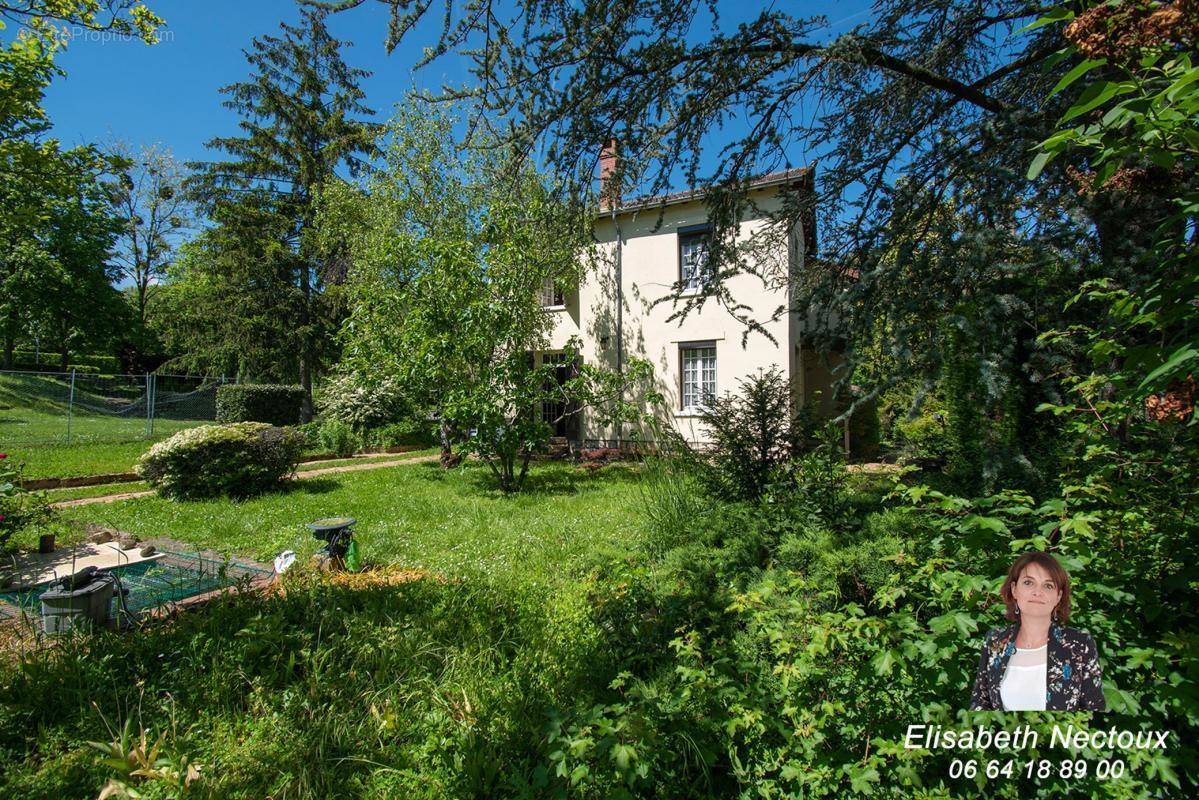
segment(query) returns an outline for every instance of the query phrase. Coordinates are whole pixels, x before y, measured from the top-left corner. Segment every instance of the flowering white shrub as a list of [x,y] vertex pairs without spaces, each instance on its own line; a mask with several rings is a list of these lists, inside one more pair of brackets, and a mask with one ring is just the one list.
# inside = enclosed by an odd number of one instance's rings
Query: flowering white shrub
[[398,380],[392,377],[386,377],[376,381],[371,381],[353,374],[343,374],[329,380],[322,388],[318,402],[319,409],[323,417],[346,423],[358,431],[362,431],[395,422],[403,416],[405,407]]

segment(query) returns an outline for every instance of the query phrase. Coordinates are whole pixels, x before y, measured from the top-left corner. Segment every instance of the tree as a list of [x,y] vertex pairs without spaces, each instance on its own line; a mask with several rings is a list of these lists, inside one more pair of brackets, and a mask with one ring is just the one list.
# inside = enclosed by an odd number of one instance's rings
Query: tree
[[117,180],[109,185],[110,202],[122,219],[122,228],[114,256],[120,278],[132,285],[138,319],[144,326],[152,290],[164,277],[181,238],[194,224],[191,202],[183,190],[185,172],[167,150],[157,145],[135,149],[127,143],[117,142],[108,148],[108,154],[118,172]]
[[[163,22],[142,3],[129,0],[26,0],[20,3],[0,2],[0,30],[8,20],[20,26],[16,36],[0,49],[0,336],[3,342],[3,367],[12,368],[15,341],[34,326],[54,325],[65,349],[71,341],[111,319],[100,308],[107,307],[112,294],[95,280],[104,272],[102,255],[109,216],[93,193],[101,164],[91,147],[62,152],[56,140],[44,138],[51,125],[42,106],[44,90],[60,71],[53,59],[66,42],[57,25],[65,24],[135,36],[151,43]],[[55,306],[76,320],[48,318],[47,309]],[[80,312],[89,304],[97,311],[89,318]],[[81,237],[71,242],[72,233]]]
[[[225,106],[242,116],[242,136],[214,138],[207,146],[226,152],[230,160],[193,165],[201,172],[192,185],[212,215],[226,221],[240,215],[252,220],[269,214],[279,218],[265,225],[280,237],[268,245],[286,248],[293,257],[272,258],[260,278],[267,282],[281,279],[276,267],[286,264],[291,270],[283,279],[300,292],[294,314],[275,319],[278,335],[294,330],[298,338],[297,379],[306,392],[303,418],[312,419],[312,379],[321,357],[321,344],[331,323],[322,294],[326,284],[340,280],[333,263],[323,260],[308,240],[315,214],[315,191],[344,167],[354,173],[364,165],[361,157],[370,152],[376,125],[355,118],[373,113],[361,103],[364,97],[358,83],[370,73],[347,66],[340,52],[346,44],[332,37],[326,27],[324,10],[304,9],[300,25],[281,24],[282,36],[255,38],[246,57],[255,72],[250,80],[224,87]],[[252,237],[256,235],[251,225],[230,223],[230,229]],[[269,246],[245,242],[241,247],[251,251]]]
[[[526,150],[543,146],[551,167],[587,193],[600,144],[612,136],[621,143],[623,191],[654,195],[669,191],[681,176],[688,186],[705,187],[713,231],[710,259],[718,278],[682,308],[683,315],[704,303],[720,303],[754,332],[766,318],[793,310],[812,323],[806,332],[818,349],[847,349],[841,378],[866,383],[855,371],[864,342],[886,357],[886,370],[872,374],[863,402],[896,381],[936,382],[944,359],[940,339],[923,332],[950,320],[964,329],[989,403],[999,403],[1017,386],[1026,400],[1015,408],[1025,415],[1056,392],[1036,338],[1054,325],[1077,282],[1105,275],[1136,276],[1131,264],[1145,240],[1125,233],[1142,229],[1108,203],[1081,198],[1063,163],[1035,185],[1024,176],[1030,150],[1048,136],[1065,105],[1060,97],[1043,102],[1053,85],[1081,61],[1073,54],[1059,55],[1062,19],[1027,28],[1044,12],[1043,4],[1014,0],[984,2],[879,0],[867,21],[831,41],[820,42],[824,19],[796,17],[777,5],[729,24],[710,2],[565,3],[560,0],[527,0],[509,7],[487,0],[471,0],[446,27],[425,62],[457,49],[473,60],[473,83],[445,94],[474,101],[474,131],[493,134]],[[786,309],[744,309],[727,288],[738,273],[759,273],[776,287],[796,280],[760,255],[815,212],[820,220],[821,240]],[[820,158],[819,182],[814,193],[796,192],[770,214],[777,235],[745,244],[725,235],[752,205],[752,176],[803,162],[796,154]],[[395,47],[432,5],[395,3],[387,46]],[[341,10],[362,5],[365,0],[326,3]],[[951,231],[944,228],[946,203],[954,212]]]
[[343,329],[343,370],[369,385],[396,378],[407,401],[441,420],[444,447],[448,450],[450,429],[473,432],[464,445],[486,461],[504,492],[522,487],[531,457],[550,439],[552,420],[544,419],[544,409],[553,408],[560,417],[590,407],[609,417],[628,417],[632,408],[622,400],[627,383],[644,379],[649,364],[632,363],[622,377],[579,363],[575,344],[564,349],[567,362],[578,364],[574,375],[559,381],[555,365],[537,356],[548,347],[553,318],[542,310],[539,294],[547,281],[565,286],[577,281],[585,230],[577,209],[558,203],[537,173],[456,150],[449,117],[425,111],[415,103],[401,109],[381,150],[384,163],[363,188],[342,184],[328,187],[322,208],[322,231],[348,244],[352,266],[348,288],[352,311]]
[[247,191],[234,203],[215,205],[212,214],[213,225],[182,246],[168,271],[167,278],[148,310],[149,330],[161,338],[170,357],[166,363],[174,370],[211,375],[219,374],[280,383],[294,381],[304,332],[286,322],[298,319],[303,299],[295,282],[297,255],[289,245],[292,221],[277,212],[276,199],[267,191]]
[[[105,346],[123,321],[124,303],[111,282],[115,276],[108,264],[119,223],[109,205],[101,179],[106,162],[91,148],[79,148],[63,153],[51,150],[44,156],[53,169],[47,175],[6,185],[0,192],[0,285],[4,289],[0,305],[0,320],[4,334],[4,364],[11,365],[15,338],[36,328],[57,345],[62,370],[69,366],[69,353],[78,345]],[[14,207],[22,210],[10,216],[3,211]],[[34,184],[40,194],[28,194]]]

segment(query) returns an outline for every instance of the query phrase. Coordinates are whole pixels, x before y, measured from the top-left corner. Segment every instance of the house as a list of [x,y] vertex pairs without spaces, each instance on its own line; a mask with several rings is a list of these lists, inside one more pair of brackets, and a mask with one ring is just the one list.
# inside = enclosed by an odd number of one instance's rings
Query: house
[[[762,327],[769,336],[756,332],[744,337],[746,326],[712,298],[683,317],[671,319],[689,294],[696,295],[712,274],[708,263],[709,229],[703,192],[692,191],[641,201],[621,202],[608,184],[616,172],[615,142],[608,142],[601,157],[601,197],[610,198],[593,224],[599,263],[574,291],[563,292],[547,286],[542,305],[555,319],[550,348],[540,355],[542,362],[562,360],[562,349],[572,336],[582,340],[581,357],[589,363],[601,363],[618,370],[633,356],[653,362],[659,391],[667,400],[666,419],[688,440],[700,444],[708,438],[698,414],[706,396],[738,391],[740,381],[762,369],[778,366],[789,378],[796,403],[818,402],[821,414],[830,415],[835,409],[829,358],[822,358],[805,344],[804,324],[789,302],[789,279],[768,281],[746,273],[725,280],[732,297],[767,318],[775,308],[785,311]],[[780,203],[782,191],[812,191],[813,169],[800,168],[763,176],[752,183],[751,196],[758,210],[739,223],[737,242],[772,241],[760,257],[778,260],[776,273],[791,276],[804,269],[806,255],[814,249],[814,230],[793,230],[770,236],[768,212]],[[557,407],[542,409],[546,420],[558,420],[555,435],[584,446],[610,445],[636,438],[646,439],[646,433],[602,428],[586,410],[564,416]],[[562,364],[562,378],[567,376],[570,366]]]

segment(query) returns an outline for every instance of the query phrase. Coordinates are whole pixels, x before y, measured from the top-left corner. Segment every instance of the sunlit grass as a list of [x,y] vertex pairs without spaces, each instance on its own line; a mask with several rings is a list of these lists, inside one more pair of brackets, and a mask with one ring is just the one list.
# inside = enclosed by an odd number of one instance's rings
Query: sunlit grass
[[307,478],[284,491],[241,502],[222,499],[178,503],[153,497],[63,510],[67,518],[103,524],[147,538],[168,537],[200,547],[266,560],[288,548],[306,556],[319,546],[304,524],[321,517],[347,515],[358,519],[356,532],[367,559],[452,573],[476,571],[523,575],[546,580],[563,575],[597,549],[627,549],[640,535],[638,468],[618,464],[591,478],[564,464],[538,464],[531,471],[526,492],[507,497],[494,487],[487,467],[475,463],[446,473],[434,462]]

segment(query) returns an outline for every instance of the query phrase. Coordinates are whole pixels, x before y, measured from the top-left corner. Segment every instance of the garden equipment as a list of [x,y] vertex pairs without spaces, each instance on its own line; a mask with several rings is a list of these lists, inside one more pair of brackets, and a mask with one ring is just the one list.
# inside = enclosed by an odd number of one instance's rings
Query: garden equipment
[[356,519],[349,517],[334,517],[321,519],[308,524],[307,527],[312,531],[315,538],[326,542],[326,546],[319,551],[327,555],[332,566],[337,569],[345,568],[346,564],[346,556],[353,540],[353,527],[356,523]]
[[41,609],[44,631],[48,634],[58,634],[79,626],[101,627],[107,625],[111,616],[111,605],[118,581],[110,574],[98,572],[95,567],[89,566],[77,572],[56,580],[49,589],[41,594]]

